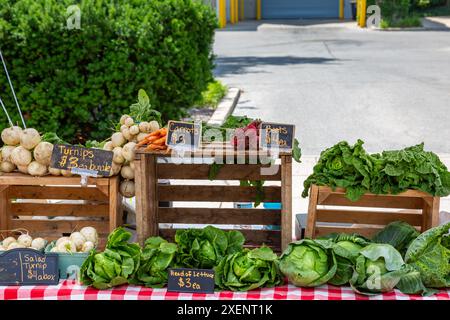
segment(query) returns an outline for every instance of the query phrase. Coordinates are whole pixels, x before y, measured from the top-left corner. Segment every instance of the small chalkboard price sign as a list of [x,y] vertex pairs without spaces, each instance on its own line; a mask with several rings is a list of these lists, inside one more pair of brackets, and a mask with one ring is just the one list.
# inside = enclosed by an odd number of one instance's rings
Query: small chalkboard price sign
[[44,254],[38,251],[31,249],[12,249],[0,254],[0,285],[55,285],[59,283],[58,260],[58,254]]
[[169,269],[168,280],[168,291],[180,292],[197,293],[214,293],[214,287],[215,283],[214,279],[215,275],[214,271],[209,269],[188,269],[181,268],[177,269]]
[[166,140],[166,145],[175,150],[180,150],[195,151],[199,149],[201,141],[201,137],[202,129],[201,123],[195,123],[176,121],[168,121],[168,132]]
[[90,176],[95,176],[99,175],[106,176],[110,176],[113,156],[113,152],[104,150],[70,145],[57,144],[54,147],[52,155],[50,167],[57,169],[68,170],[75,174]]
[[295,136],[295,126],[293,125],[273,123],[264,122],[261,124],[260,139],[260,145],[262,149],[278,148],[281,150],[292,150]]

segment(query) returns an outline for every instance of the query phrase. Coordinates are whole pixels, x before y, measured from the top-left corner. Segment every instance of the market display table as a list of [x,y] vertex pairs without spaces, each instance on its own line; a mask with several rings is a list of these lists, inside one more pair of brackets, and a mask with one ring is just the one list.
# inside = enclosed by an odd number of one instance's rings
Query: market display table
[[0,300],[34,299],[39,300],[450,300],[450,289],[441,291],[437,294],[430,297],[423,297],[419,295],[406,295],[397,290],[386,294],[371,296],[365,296],[354,293],[350,287],[337,287],[329,285],[325,285],[314,288],[299,288],[292,285],[286,285],[273,288],[268,288],[243,293],[239,292],[224,291],[213,294],[198,294],[169,292],[165,289],[154,289],[137,286],[130,286],[126,285],[107,290],[97,290],[93,288],[84,286],[69,280],[65,280],[54,286],[0,286]]

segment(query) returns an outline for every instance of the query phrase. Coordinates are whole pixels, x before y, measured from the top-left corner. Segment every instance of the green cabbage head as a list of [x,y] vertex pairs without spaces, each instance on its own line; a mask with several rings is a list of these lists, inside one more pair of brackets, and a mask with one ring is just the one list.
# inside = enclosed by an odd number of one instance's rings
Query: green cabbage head
[[304,239],[290,244],[280,258],[280,270],[294,285],[302,287],[312,287],[321,285],[326,283],[335,275],[337,268],[336,258],[332,250],[333,242],[329,240],[320,240]]

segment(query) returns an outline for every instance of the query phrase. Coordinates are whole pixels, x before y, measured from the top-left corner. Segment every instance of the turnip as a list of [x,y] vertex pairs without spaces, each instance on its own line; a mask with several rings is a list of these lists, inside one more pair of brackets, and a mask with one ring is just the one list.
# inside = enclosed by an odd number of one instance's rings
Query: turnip
[[66,240],[70,240],[70,238],[65,236],[66,237],[61,237],[58,239],[57,240],[55,244],[56,247],[62,242]]
[[128,130],[128,126],[125,125],[121,125],[120,130],[120,132],[124,133],[123,132],[124,130]]
[[159,123],[155,120],[152,121],[151,120],[149,124],[150,128],[150,132],[153,132],[160,129]]
[[1,244],[0,247],[0,251],[5,251],[5,249]]
[[51,175],[56,176],[60,176],[61,174],[61,170],[59,169],[57,169],[49,167],[48,170]]
[[125,124],[126,119],[130,117],[129,115],[122,115],[120,119],[120,124],[123,125]]
[[19,236],[17,240],[18,243],[24,245],[26,247],[30,247],[33,239],[32,238],[32,237],[27,234],[23,234]]
[[134,161],[130,161],[129,164],[130,168],[134,171],[135,170],[135,166]]
[[12,151],[11,156],[11,162],[17,166],[27,166],[31,163],[32,159],[32,153],[28,150],[22,146],[18,146]]
[[28,174],[26,175],[30,174],[28,172],[28,166],[18,166],[17,168],[19,172],[20,172],[24,174]]
[[149,122],[144,121],[140,123],[139,124],[139,129],[141,133],[150,133],[150,129],[151,129]]
[[127,142],[124,136],[121,132],[117,132],[112,135],[111,140],[114,147],[120,147]]
[[95,247],[94,243],[90,241],[86,241],[83,245],[81,249],[81,252],[88,252],[95,248]]
[[123,164],[125,162],[125,158],[123,156],[123,149],[120,147],[115,147],[113,150],[114,155],[113,156],[113,162],[117,163],[118,164]]
[[135,135],[139,134],[140,130],[138,125],[134,125],[130,127],[129,130],[129,131],[131,135]]
[[109,142],[106,142],[103,148],[103,149],[108,151],[112,151],[114,148],[112,141],[107,141]]
[[41,164],[46,166],[50,165],[53,149],[54,148],[53,144],[52,144],[48,142],[40,142],[33,151],[34,159]]
[[130,142],[126,144],[125,144],[122,150],[122,155],[126,161],[133,161],[135,157],[136,142]]
[[96,247],[98,244],[98,234],[95,228],[91,227],[85,227],[80,230],[80,233],[84,236],[86,240],[92,242]]
[[132,139],[132,136],[129,129],[127,128],[128,129],[124,129],[122,132],[123,137],[128,141]]
[[77,251],[81,251],[81,250],[83,246],[86,241],[85,237],[79,232],[75,232],[70,235],[70,240],[75,244],[76,248]]
[[43,165],[36,161],[32,161],[28,166],[28,173],[33,176],[44,176],[47,172],[47,166]]
[[73,175],[70,170],[61,170],[61,175],[65,177],[72,177]]
[[125,197],[128,198],[134,197],[135,195],[135,185],[134,181],[128,180],[124,180],[126,181],[122,181],[120,185],[120,194]]
[[58,248],[58,252],[65,253],[72,253],[76,252],[76,247],[74,242],[66,239],[60,242],[57,247]]
[[14,126],[13,127],[7,128],[4,129],[1,134],[1,138],[3,142],[7,145],[11,146],[15,146],[19,144],[20,142],[20,138],[22,131],[21,127]]
[[139,133],[137,136],[137,141],[140,142],[146,138],[148,134],[146,133]]
[[31,246],[33,249],[40,250],[44,249],[45,245],[46,245],[46,241],[42,238],[36,238],[31,242]]
[[3,146],[1,150],[2,156],[2,161],[11,162],[12,162],[11,157],[12,152],[13,152],[16,147],[12,146]]
[[130,180],[134,179],[134,170],[132,170],[130,166],[123,166],[121,170],[121,176],[125,179],[130,179]]
[[14,237],[7,237],[7,238],[3,240],[2,244],[4,248],[8,248],[9,245],[14,242],[18,242],[17,241]]
[[16,167],[13,163],[7,161],[3,161],[0,165],[0,171],[7,173],[13,172]]
[[137,136],[138,135],[135,135],[131,137],[133,138],[129,140],[129,142],[133,142],[137,144],[138,143]]
[[7,248],[7,250],[9,250],[19,248],[27,248],[24,245],[17,242],[14,242],[10,244]]
[[129,127],[133,126],[134,125],[134,121],[132,117],[128,117],[127,119],[126,117],[124,124]]
[[36,129],[30,128],[23,130],[21,135],[20,136],[20,145],[29,150],[33,149],[34,148],[41,142],[41,138],[39,133]]
[[58,253],[58,249],[56,246],[54,247],[49,251],[52,253]]
[[114,176],[119,174],[122,167],[122,165],[120,164],[118,164],[114,162],[112,164],[111,172],[111,176]]

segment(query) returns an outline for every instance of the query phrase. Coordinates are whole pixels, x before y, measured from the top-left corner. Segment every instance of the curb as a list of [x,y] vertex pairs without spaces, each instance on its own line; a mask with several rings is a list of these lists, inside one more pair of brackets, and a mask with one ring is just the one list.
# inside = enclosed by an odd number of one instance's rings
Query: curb
[[228,92],[224,98],[222,99],[217,108],[207,123],[208,125],[213,126],[222,126],[225,121],[233,112],[239,100],[242,91],[238,88],[229,88]]

